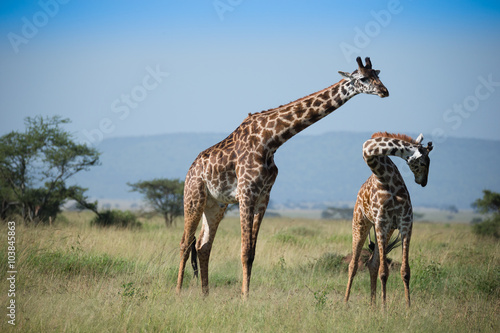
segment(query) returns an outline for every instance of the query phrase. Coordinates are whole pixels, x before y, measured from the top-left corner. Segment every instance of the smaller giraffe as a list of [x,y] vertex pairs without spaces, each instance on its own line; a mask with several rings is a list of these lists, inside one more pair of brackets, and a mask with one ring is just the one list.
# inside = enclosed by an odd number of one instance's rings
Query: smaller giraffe
[[430,141],[426,147],[422,146],[423,135],[421,133],[416,140],[406,135],[377,132],[363,144],[363,158],[373,173],[362,186],[358,193],[354,210],[352,226],[353,234],[353,255],[349,267],[349,276],[345,298],[346,303],[349,298],[352,282],[357,270],[359,257],[363,246],[371,228],[374,227],[376,244],[373,254],[367,263],[370,272],[371,288],[371,305],[375,303],[377,277],[378,273],[382,286],[382,300],[385,308],[386,300],[386,284],[389,273],[386,255],[388,243],[393,232],[398,229],[401,237],[403,255],[402,257],[401,276],[404,283],[406,303],[410,307],[410,293],[409,289],[410,271],[408,260],[413,221],[413,216],[411,200],[403,178],[389,156],[397,156],[403,158],[407,163],[415,178],[415,182],[423,187],[427,184],[430,161],[429,154],[433,147]]

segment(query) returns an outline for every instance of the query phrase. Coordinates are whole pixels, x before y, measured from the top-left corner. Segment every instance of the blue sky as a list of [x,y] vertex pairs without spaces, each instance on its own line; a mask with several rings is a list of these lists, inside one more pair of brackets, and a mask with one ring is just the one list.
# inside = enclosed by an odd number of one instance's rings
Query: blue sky
[[237,127],[248,113],[276,107],[324,88],[340,80],[337,71],[353,71],[356,67],[355,56],[370,56],[374,67],[381,70],[381,79],[390,91],[390,98],[383,99],[373,96],[357,96],[331,115],[305,130],[303,134],[318,134],[330,131],[389,131],[413,134],[423,132],[427,138],[439,143],[451,137],[469,137],[500,140],[500,1],[274,1],[252,0],[118,1],[42,0],[38,1],[1,1],[0,9],[0,135],[24,128],[23,119],[28,116],[57,114],[72,119],[72,124],[67,127],[79,140],[97,145],[104,139],[119,136],[137,136],[181,132],[206,132],[229,133]]

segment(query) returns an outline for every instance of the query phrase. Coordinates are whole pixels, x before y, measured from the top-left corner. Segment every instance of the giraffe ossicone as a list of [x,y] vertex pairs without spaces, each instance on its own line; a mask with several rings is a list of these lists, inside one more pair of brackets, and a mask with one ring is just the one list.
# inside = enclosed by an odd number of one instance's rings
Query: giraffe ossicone
[[352,220],[353,243],[352,247],[353,253],[349,268],[349,275],[345,298],[345,302],[349,300],[351,286],[358,267],[358,262],[362,248],[371,228],[375,228],[375,248],[367,264],[370,273],[371,289],[371,304],[375,303],[377,272],[382,286],[382,300],[385,307],[386,301],[386,284],[389,273],[387,262],[388,243],[394,230],[398,230],[400,234],[403,254],[402,258],[401,275],[404,284],[406,304],[410,307],[410,296],[409,283],[410,279],[409,248],[413,223],[413,214],[411,200],[403,178],[398,169],[388,156],[396,156],[406,160],[409,167],[415,177],[415,182],[423,187],[427,185],[430,162],[429,155],[433,148],[431,141],[425,148],[421,143],[424,137],[421,133],[415,141],[407,135],[378,132],[363,144],[363,158],[372,171],[372,174],[362,186],[358,193]]
[[191,246],[195,240],[195,232],[200,220],[203,220],[201,231],[195,246],[198,256],[203,294],[209,293],[208,276],[208,265],[212,246],[218,226],[229,203],[240,203],[241,241],[241,258],[243,269],[242,294],[248,297],[250,280],[258,233],[269,201],[270,192],[278,173],[274,160],[274,154],[281,145],[298,133],[331,113],[357,94],[364,93],[386,97],[390,94],[378,77],[379,71],[372,69],[370,58],[365,58],[365,64],[357,57],[358,68],[352,74],[340,72],[344,78],[330,87],[276,108],[248,115],[240,125],[225,139],[200,153],[191,166],[186,176],[184,192],[184,231],[180,245],[180,263],[177,284],[177,293],[181,290],[186,263],[191,251]]

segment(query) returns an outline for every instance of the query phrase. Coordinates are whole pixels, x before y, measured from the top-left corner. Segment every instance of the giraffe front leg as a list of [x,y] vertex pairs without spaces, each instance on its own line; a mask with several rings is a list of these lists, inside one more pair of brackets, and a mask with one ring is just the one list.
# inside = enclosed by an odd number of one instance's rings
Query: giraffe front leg
[[[261,224],[265,215],[269,201],[271,189],[277,176],[277,169],[275,166],[268,169],[264,169],[261,173],[261,175],[265,174],[267,179],[266,183],[260,191],[254,191],[259,187],[254,185],[250,187],[255,190],[250,194],[247,192],[245,203],[240,203],[240,213],[242,236],[242,255],[243,275],[242,294],[244,298],[248,298],[251,273],[255,256],[257,240]],[[260,192],[259,197],[255,194]]]
[[253,204],[245,202],[246,203],[240,203],[241,237],[241,256],[243,276],[242,287],[242,294],[243,298],[248,298],[251,274],[255,253],[255,249],[252,245],[253,239],[252,235],[253,231],[253,227],[254,209]]
[[271,188],[269,188],[269,189],[264,196],[265,197],[261,200],[256,209],[256,212],[253,219],[252,234],[252,241],[251,246],[252,244],[253,251],[255,254],[257,240],[260,227],[267,209],[270,197],[270,192]]

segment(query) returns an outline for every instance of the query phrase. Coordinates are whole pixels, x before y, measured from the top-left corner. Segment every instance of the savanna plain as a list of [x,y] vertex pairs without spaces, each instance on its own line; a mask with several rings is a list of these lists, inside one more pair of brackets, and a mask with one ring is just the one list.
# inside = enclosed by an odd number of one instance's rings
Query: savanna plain
[[166,228],[161,218],[142,220],[142,228],[102,228],[90,226],[91,213],[65,212],[50,226],[31,227],[16,224],[16,326],[7,323],[8,286],[7,275],[7,225],[1,225],[0,256],[2,263],[0,294],[2,317],[1,332],[368,332],[500,332],[500,244],[497,240],[476,236],[468,223],[415,223],[410,251],[412,307],[406,309],[403,286],[397,264],[401,259],[401,247],[394,250],[388,256],[395,262],[388,281],[387,309],[382,310],[379,285],[376,307],[369,305],[370,282],[367,270],[357,271],[348,305],[343,302],[347,278],[347,264],[345,257],[351,253],[351,221],[339,221],[282,217],[265,219],[260,231],[248,300],[241,300],[240,226],[237,218],[226,217],[221,223],[212,250],[209,275],[210,296],[202,297],[200,284],[193,276],[191,266],[187,269],[182,293],[177,297],[175,290],[179,260],[179,244],[182,234],[182,218],[171,228]]

